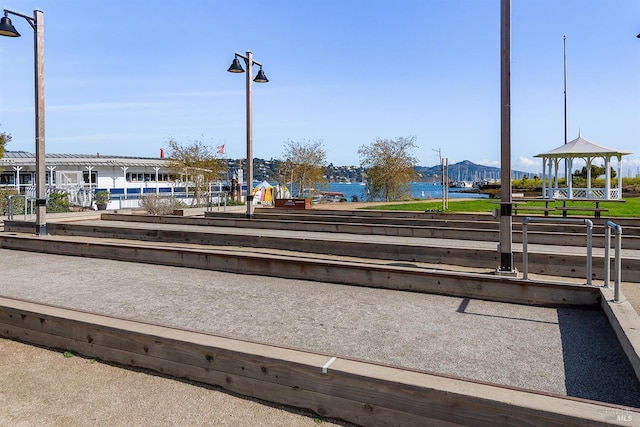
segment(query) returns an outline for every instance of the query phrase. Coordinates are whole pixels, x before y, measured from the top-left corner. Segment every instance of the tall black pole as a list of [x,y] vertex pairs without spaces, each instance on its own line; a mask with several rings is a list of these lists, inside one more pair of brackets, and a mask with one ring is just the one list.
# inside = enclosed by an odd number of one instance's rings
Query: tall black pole
[[511,0],[501,0],[501,199],[500,222],[500,262],[499,273],[513,273],[512,234],[512,212],[511,159],[511,107],[510,84],[510,20]]
[[252,67],[253,65],[252,52],[248,51],[246,53],[246,63],[247,67],[246,76],[246,157],[246,218],[252,218],[254,210],[253,201],[253,189],[252,185],[253,181],[253,152],[252,148],[253,144],[253,134],[252,127],[253,123],[252,90],[252,80],[253,76]]

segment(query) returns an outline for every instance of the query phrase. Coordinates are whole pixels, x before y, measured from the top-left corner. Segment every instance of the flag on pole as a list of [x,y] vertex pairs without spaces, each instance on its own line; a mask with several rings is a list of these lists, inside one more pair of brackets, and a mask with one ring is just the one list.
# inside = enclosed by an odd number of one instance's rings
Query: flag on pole
[[217,146],[217,152],[215,153],[220,154],[225,154],[225,145],[223,144],[224,145]]

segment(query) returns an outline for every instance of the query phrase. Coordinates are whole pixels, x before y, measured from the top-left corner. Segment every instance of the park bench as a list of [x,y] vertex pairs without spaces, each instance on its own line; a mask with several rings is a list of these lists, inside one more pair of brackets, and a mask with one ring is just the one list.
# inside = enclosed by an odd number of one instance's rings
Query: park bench
[[550,211],[555,211],[555,208],[551,207],[536,206],[530,205],[519,205],[515,204],[513,208],[513,211],[515,215],[517,215],[519,210],[522,214],[523,211],[531,212],[529,211],[539,212],[543,212],[544,216],[548,216]]
[[562,211],[563,218],[567,216],[568,212],[594,212],[594,217],[598,218],[601,217],[601,212],[606,212],[610,209],[604,208],[595,207],[581,206],[563,206],[561,207],[557,207],[554,209]]
[[602,212],[607,212],[610,210],[601,206],[600,208],[600,203],[607,202],[605,203],[618,202],[624,202],[624,200],[607,200],[585,200],[592,202],[596,205],[592,207],[588,206],[566,206],[567,201],[586,201],[584,200],[563,200],[563,207],[556,207],[556,210],[562,211],[562,214],[565,218],[569,212],[593,212],[595,218],[600,218]]
[[[513,197],[513,213],[517,216],[518,211],[537,212],[543,212],[544,216],[548,216],[550,211],[555,211],[555,207],[549,207],[549,203],[554,202],[556,199],[546,198],[541,198]],[[535,203],[536,202],[543,202],[545,206],[538,206],[529,204],[529,202]]]

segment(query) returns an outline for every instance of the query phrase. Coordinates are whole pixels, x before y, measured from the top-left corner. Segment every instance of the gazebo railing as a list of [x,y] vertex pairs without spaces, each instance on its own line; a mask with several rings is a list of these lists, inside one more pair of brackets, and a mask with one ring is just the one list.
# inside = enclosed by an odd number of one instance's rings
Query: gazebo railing
[[558,199],[588,200],[598,199],[599,200],[616,200],[621,198],[620,190],[616,188],[609,189],[609,197],[607,197],[607,188],[572,188],[570,193],[570,188],[560,188],[556,189],[552,189],[553,198]]

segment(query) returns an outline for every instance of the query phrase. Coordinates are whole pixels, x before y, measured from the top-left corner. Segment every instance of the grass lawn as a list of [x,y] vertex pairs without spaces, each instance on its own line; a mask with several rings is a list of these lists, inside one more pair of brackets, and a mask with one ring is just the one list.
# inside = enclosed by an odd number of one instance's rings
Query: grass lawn
[[[454,199],[450,199],[448,212],[454,213],[459,212],[472,212],[489,213],[499,207],[499,199],[467,199],[458,201]],[[599,206],[610,210],[602,213],[603,217],[640,217],[640,198],[627,198],[624,203],[602,201]],[[442,211],[442,201],[430,201],[428,202],[410,202],[369,207],[366,209],[379,210],[431,211]],[[567,206],[584,206],[595,207],[594,202],[577,202],[572,201],[567,203]],[[525,208],[519,206],[518,211],[518,215],[525,214],[540,215],[540,212],[527,212]],[[549,203],[549,207],[562,207],[562,201],[558,201]],[[582,212],[578,213],[574,213],[573,216],[593,216],[593,214],[588,212]],[[529,202],[529,205],[534,206],[544,207],[544,202]],[[562,215],[562,211],[551,211],[550,215]]]

